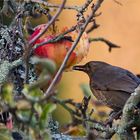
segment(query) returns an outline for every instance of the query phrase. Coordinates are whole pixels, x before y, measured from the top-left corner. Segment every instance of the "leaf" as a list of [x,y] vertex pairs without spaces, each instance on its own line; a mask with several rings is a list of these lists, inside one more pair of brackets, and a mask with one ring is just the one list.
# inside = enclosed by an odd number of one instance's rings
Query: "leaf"
[[41,64],[42,65],[44,69],[46,69],[49,73],[54,74],[56,70],[56,66],[53,60],[45,58],[32,57],[31,60],[32,63],[35,64]]
[[16,105],[18,110],[27,110],[31,109],[31,105],[28,101],[24,100],[19,100],[21,101],[17,101]]
[[0,129],[0,140],[13,140],[13,139],[11,135],[10,131],[9,131],[6,129]]
[[13,94],[12,95],[13,91],[13,86],[11,84],[7,84],[6,86],[5,84],[2,90],[2,97],[6,103],[7,103],[11,106],[13,106],[14,105]]
[[31,111],[30,110],[26,111],[28,110],[24,111],[26,110],[22,111],[24,110],[20,111],[22,110],[16,112],[18,117],[23,121],[25,121],[25,122],[29,120],[29,115],[30,117]]
[[56,105],[51,103],[48,104],[47,104],[43,107],[43,111],[40,117],[40,123],[39,123],[41,128],[43,128],[47,126],[47,122],[49,114],[50,114],[56,109]]
[[43,111],[41,106],[37,103],[34,104],[34,109],[36,110],[40,117],[40,115],[41,115]]
[[30,89],[28,85],[25,85],[23,91],[22,91],[25,97],[32,102],[38,102],[43,96],[43,94],[39,88],[33,89],[35,90],[30,90]]
[[56,108],[56,104],[48,103],[50,104],[46,104],[43,108],[43,111],[41,115],[41,119],[46,119],[48,116],[48,114],[53,112]]
[[82,90],[84,95],[88,97],[89,96],[93,95],[90,89],[88,84],[81,84],[80,86]]
[[77,136],[82,136],[86,135],[85,129],[81,126],[70,126],[67,131],[66,131],[68,135]]

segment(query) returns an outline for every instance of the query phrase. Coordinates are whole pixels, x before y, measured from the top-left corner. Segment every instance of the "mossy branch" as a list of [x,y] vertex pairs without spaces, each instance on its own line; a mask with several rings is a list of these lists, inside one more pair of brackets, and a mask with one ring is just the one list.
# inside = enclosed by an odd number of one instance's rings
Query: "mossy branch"
[[121,139],[124,140],[126,140],[128,138],[132,140],[135,140],[134,135],[132,132],[132,128],[134,127],[138,127],[139,129],[140,125],[140,114],[139,116],[140,111],[138,107],[137,107],[140,101],[140,84],[135,90],[135,92],[131,94],[131,95],[127,101],[123,109],[123,112],[119,127],[118,128],[118,134],[119,134]]

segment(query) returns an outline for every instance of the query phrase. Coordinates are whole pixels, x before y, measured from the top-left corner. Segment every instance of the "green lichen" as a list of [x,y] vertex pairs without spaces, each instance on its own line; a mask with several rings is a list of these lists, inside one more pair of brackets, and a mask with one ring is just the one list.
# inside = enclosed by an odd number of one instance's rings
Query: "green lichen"
[[0,39],[0,49],[4,48],[5,43],[4,40],[5,39]]
[[7,79],[8,73],[9,75],[10,70],[22,64],[23,60],[22,62],[22,59],[18,59],[20,60],[16,60],[11,63],[10,62],[6,60],[2,62],[1,61],[0,68],[0,84],[4,83]]
[[3,29],[3,26],[0,30],[0,34],[2,39],[6,39],[8,43],[12,42],[9,32],[9,30],[5,25]]

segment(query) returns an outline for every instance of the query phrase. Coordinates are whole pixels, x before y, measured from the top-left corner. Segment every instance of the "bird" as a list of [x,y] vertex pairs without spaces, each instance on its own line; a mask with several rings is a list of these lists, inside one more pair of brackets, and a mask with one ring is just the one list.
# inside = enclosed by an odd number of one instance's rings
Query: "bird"
[[139,78],[131,72],[125,69],[121,68],[117,66],[114,66],[105,62],[99,61],[91,61],[83,65],[79,65],[73,66],[73,70],[76,70],[84,72],[89,76],[90,82],[89,81],[90,88],[93,94],[100,102],[106,106],[107,106],[112,109],[116,112],[122,110],[128,98],[130,97],[131,93],[133,93],[140,83],[140,78]]

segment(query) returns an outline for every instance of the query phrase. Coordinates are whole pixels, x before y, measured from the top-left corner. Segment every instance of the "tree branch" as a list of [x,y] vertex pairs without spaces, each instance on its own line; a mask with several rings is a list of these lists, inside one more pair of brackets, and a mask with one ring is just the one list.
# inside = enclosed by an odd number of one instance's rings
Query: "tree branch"
[[140,84],[135,90],[135,92],[131,94],[131,95],[127,101],[123,109],[123,113],[122,115],[120,124],[118,129],[118,133],[120,136],[122,140],[124,139],[128,139],[126,138],[133,140],[135,140],[134,135],[133,131],[132,133],[132,128],[135,127],[140,127],[140,111],[138,107],[137,107],[140,102]]
[[52,90],[56,83],[56,82],[61,74],[62,74],[63,70],[64,69],[67,62],[71,54],[76,47],[76,46],[78,43],[80,39],[80,38],[85,30],[90,21],[93,17],[95,13],[101,5],[104,0],[98,0],[96,4],[93,8],[92,12],[87,19],[78,35],[77,39],[75,41],[70,49],[66,55],[63,62],[62,63],[58,71],[55,76],[50,85],[45,93],[45,98],[47,98],[52,94]]
[[66,0],[63,0],[63,1],[58,11],[57,12],[52,18],[46,25],[43,31],[41,32],[31,40],[29,42],[29,46],[32,46],[34,42],[42,36],[47,30],[55,21],[62,11],[64,6],[66,2]]
[[103,42],[108,45],[109,49],[109,52],[111,52],[113,48],[120,48],[120,46],[119,46],[104,38],[100,37],[96,38],[89,38],[89,42],[91,43],[92,42],[97,42],[99,41]]

